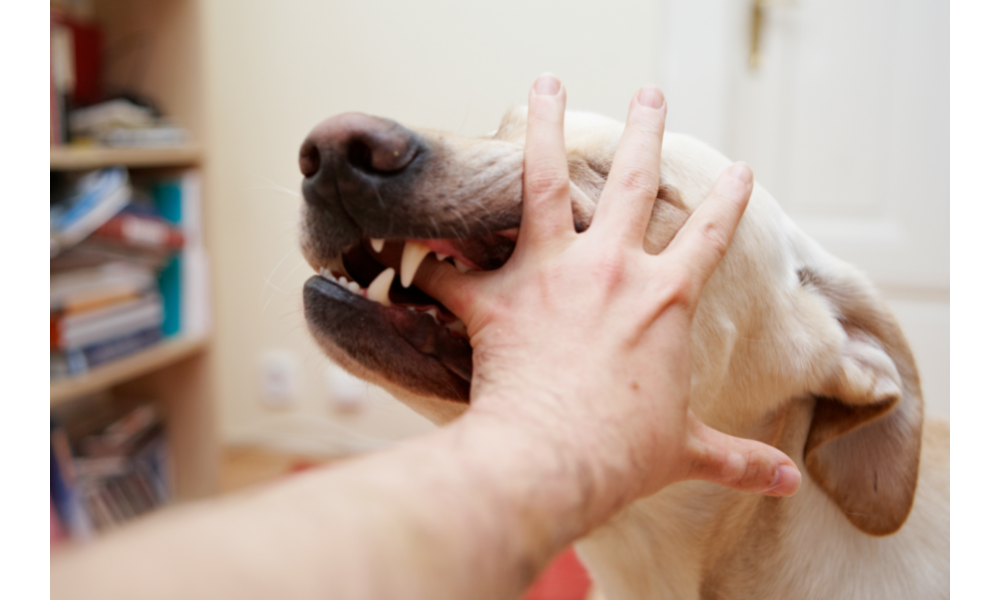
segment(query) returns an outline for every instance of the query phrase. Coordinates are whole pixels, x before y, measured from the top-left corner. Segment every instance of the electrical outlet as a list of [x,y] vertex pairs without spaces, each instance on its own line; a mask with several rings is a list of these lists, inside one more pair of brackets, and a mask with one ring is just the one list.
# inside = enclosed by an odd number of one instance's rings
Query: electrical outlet
[[327,366],[325,374],[327,396],[331,406],[336,412],[345,413],[356,413],[362,411],[367,394],[367,384],[363,381],[346,372],[338,366],[332,364]]
[[261,393],[264,404],[272,408],[287,408],[294,405],[297,389],[296,381],[297,375],[298,359],[293,353],[283,350],[270,350],[262,353],[259,363]]

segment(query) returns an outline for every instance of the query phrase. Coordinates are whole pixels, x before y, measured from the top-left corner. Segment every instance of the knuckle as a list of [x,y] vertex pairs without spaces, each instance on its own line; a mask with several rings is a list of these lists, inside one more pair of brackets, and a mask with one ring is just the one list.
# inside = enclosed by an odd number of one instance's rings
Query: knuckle
[[557,196],[569,193],[569,180],[566,171],[554,165],[537,166],[524,174],[524,180],[525,192],[533,196]]
[[639,168],[625,168],[619,175],[616,182],[618,187],[624,192],[629,193],[648,193],[655,192],[659,184],[659,180],[658,173],[654,174],[646,170]]
[[696,302],[696,287],[693,275],[686,269],[679,269],[671,274],[666,279],[665,295],[668,303],[678,306],[685,309],[693,307]]
[[706,221],[698,230],[701,237],[704,241],[705,246],[714,256],[717,259],[724,255],[728,246],[728,237],[722,227],[717,223],[713,221]]
[[759,486],[762,471],[760,462],[753,451],[748,451],[742,457],[742,467],[735,482],[739,487],[746,489],[754,488]]

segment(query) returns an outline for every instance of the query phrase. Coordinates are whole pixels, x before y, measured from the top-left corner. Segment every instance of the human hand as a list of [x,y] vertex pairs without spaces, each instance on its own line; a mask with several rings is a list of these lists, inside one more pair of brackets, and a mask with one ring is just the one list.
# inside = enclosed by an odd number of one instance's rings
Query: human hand
[[498,419],[566,449],[596,488],[612,494],[604,503],[616,507],[678,481],[698,478],[745,491],[781,496],[793,494],[801,480],[792,460],[771,446],[725,435],[702,424],[689,408],[691,325],[701,290],[723,256],[749,200],[753,175],[744,163],[731,165],[666,249],[655,257],[643,251],[643,240],[659,184],[660,158],[666,108],[661,91],[650,85],[633,96],[625,131],[590,229],[577,235],[573,227],[563,129],[566,91],[556,78],[543,74],[530,91],[524,174],[523,215],[515,253],[498,271],[462,274],[446,263],[426,262],[417,277],[419,286],[438,298],[466,323],[474,351],[472,406],[466,418]]

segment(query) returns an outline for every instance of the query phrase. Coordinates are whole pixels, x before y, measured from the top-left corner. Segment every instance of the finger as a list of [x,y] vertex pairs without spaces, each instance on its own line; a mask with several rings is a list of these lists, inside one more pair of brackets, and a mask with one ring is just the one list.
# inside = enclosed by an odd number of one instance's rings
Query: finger
[[542,74],[529,92],[529,104],[523,180],[523,213],[518,242],[519,246],[529,245],[573,232],[572,212],[569,191],[569,179],[563,127],[566,98],[565,90],[560,81],[550,74]]
[[726,252],[749,201],[753,185],[753,173],[745,163],[737,162],[728,168],[720,177],[705,200],[695,210],[667,248],[662,254],[674,268],[679,264],[688,274],[686,281],[689,285],[685,291],[690,305],[696,304],[702,288],[723,258]]
[[634,244],[642,244],[654,202],[659,188],[661,157],[666,105],[662,92],[655,86],[650,85],[643,88],[633,97],[625,130],[615,154],[611,170],[599,202],[592,227],[607,234]]
[[687,478],[708,481],[741,491],[776,496],[790,496],[796,492],[801,482],[801,474],[791,459],[781,451],[760,442],[729,436],[707,426],[692,416],[690,420],[689,452],[691,456],[691,469]]
[[465,321],[467,316],[471,314],[476,303],[483,294],[482,287],[484,283],[476,273],[463,274],[454,266],[448,262],[424,259],[414,277],[414,284],[421,290],[440,302],[451,312]]

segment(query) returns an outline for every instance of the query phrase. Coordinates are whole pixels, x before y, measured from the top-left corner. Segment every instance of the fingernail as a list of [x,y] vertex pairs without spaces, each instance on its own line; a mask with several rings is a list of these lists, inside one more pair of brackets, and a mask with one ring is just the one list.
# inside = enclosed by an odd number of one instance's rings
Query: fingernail
[[662,107],[664,103],[664,97],[662,92],[656,85],[647,85],[640,90],[639,97],[639,104],[651,108],[658,109]]
[[730,169],[730,174],[745,184],[749,184],[752,179],[752,171],[746,163],[740,162],[736,162]]
[[786,465],[781,465],[776,470],[774,478],[771,483],[768,493],[772,495],[788,496],[793,494],[798,488],[801,482],[801,473],[794,467]]
[[540,95],[556,95],[559,91],[561,87],[561,83],[555,76],[550,73],[543,73],[536,81],[534,87],[535,91]]

